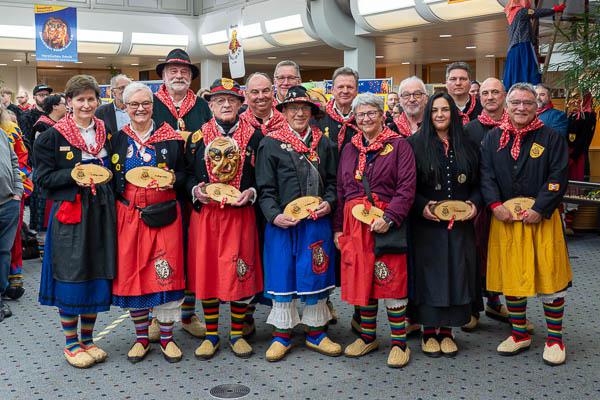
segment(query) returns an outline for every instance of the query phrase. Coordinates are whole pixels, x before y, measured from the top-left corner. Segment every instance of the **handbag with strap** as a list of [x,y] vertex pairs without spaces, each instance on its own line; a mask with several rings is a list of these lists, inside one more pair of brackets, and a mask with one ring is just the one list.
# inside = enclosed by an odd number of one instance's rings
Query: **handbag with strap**
[[[177,200],[170,200],[157,203],[144,207],[134,207],[140,211],[140,217],[145,224],[150,227],[157,228],[167,226],[173,223],[177,218]],[[121,197],[118,200],[128,207],[130,203],[127,199]]]
[[[376,258],[386,254],[405,254],[408,248],[407,241],[407,230],[405,221],[399,226],[394,225],[385,233],[379,233],[373,232],[374,236],[374,251]],[[370,202],[375,206],[375,202],[372,196],[369,184],[365,175],[363,174],[362,181],[365,192]]]

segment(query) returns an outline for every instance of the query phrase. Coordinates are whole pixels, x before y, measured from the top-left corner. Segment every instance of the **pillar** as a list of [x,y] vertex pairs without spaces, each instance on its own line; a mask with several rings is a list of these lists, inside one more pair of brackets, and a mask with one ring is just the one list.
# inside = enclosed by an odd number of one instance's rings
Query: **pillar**
[[205,59],[201,61],[200,72],[201,88],[208,88],[213,84],[214,80],[222,77],[222,61],[217,59]]
[[344,50],[344,66],[353,68],[358,72],[361,79],[367,79],[376,77],[375,39],[367,37],[360,37],[356,36],[357,44],[355,48],[348,50]]

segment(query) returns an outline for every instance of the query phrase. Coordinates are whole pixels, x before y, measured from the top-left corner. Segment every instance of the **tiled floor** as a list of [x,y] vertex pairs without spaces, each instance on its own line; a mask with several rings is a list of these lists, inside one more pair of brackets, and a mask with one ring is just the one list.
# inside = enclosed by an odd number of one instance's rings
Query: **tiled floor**
[[[219,384],[243,384],[251,389],[245,399],[545,399],[600,399],[600,278],[600,236],[591,234],[571,239],[569,244],[575,284],[567,296],[565,327],[568,361],[566,365],[553,368],[544,365],[541,358],[545,334],[542,306],[531,298],[528,317],[536,326],[532,350],[515,357],[501,357],[495,353],[496,346],[508,335],[509,326],[482,316],[479,330],[472,333],[456,332],[460,352],[455,359],[431,359],[421,355],[418,337],[408,340],[413,355],[410,365],[401,371],[385,366],[389,347],[389,329],[382,310],[379,314],[381,349],[360,359],[330,358],[310,351],[302,345],[300,330],[294,339],[298,345],[283,362],[267,363],[263,357],[269,342],[270,327],[265,324],[267,308],[259,306],[257,313],[258,333],[252,340],[256,354],[248,360],[237,359],[225,345],[210,362],[194,359],[193,352],[200,342],[176,327],[175,337],[185,353],[179,364],[167,364],[156,346],[145,361],[132,366],[126,359],[126,354],[134,339],[133,324],[125,318],[108,334],[96,342],[111,355],[106,362],[86,370],[77,370],[66,363],[61,353],[64,342],[56,310],[37,303],[40,268],[40,261],[26,262],[26,295],[18,301],[9,303],[16,315],[0,323],[0,399],[211,399],[210,389]],[[341,321],[330,329],[331,337],[342,344],[349,344],[355,338],[348,328],[352,307],[341,302],[336,294],[334,301]],[[114,309],[99,316],[96,332],[100,332],[123,314],[122,309]],[[228,332],[229,310],[223,305],[221,319],[223,340]]]

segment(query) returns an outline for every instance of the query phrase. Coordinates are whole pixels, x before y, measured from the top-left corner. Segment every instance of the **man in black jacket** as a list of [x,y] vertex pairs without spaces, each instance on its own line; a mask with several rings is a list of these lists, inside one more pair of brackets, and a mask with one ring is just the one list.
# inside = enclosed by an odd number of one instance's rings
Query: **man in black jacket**
[[113,134],[120,130],[129,123],[129,117],[126,111],[126,106],[123,101],[123,91],[131,82],[130,78],[123,74],[119,74],[111,78],[110,82],[111,96],[114,99],[112,103],[101,105],[96,111],[96,117],[104,121],[107,132]]
[[33,95],[35,102],[35,106],[26,111],[21,114],[21,117],[18,122],[22,132],[29,152],[32,151],[35,138],[35,132],[33,127],[40,117],[44,115],[43,104],[47,96],[53,92],[53,89],[47,85],[43,84],[38,84],[33,90]]

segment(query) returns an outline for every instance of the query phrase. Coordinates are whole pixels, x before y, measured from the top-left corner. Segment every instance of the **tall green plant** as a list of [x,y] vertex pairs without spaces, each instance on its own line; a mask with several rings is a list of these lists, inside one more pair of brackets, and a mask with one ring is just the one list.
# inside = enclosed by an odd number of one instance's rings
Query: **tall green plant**
[[600,5],[596,1],[590,5],[589,12],[579,15],[573,19],[570,25],[564,29],[560,29],[561,34],[566,38],[566,42],[560,46],[560,50],[567,57],[567,61],[559,63],[559,70],[564,71],[562,82],[570,94],[575,90],[581,94],[590,92],[593,98],[600,99]]

